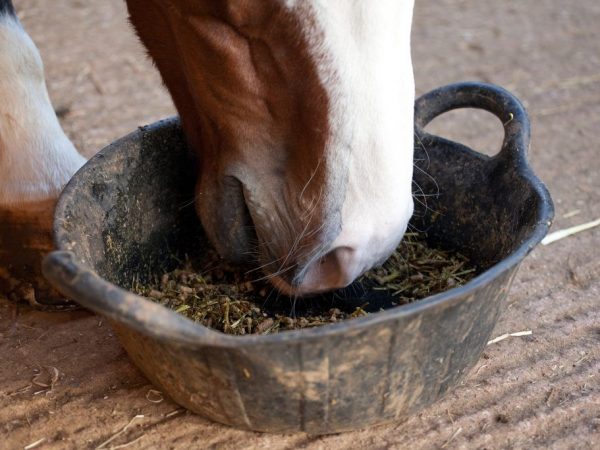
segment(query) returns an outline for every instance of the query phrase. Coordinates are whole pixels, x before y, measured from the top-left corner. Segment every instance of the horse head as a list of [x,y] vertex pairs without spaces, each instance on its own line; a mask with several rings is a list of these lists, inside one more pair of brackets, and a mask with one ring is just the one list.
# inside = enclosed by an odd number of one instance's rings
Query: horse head
[[208,236],[222,256],[236,262],[256,260],[276,287],[288,294],[303,295],[346,286],[368,269],[386,259],[399,244],[412,213],[413,121],[414,84],[410,51],[410,33],[414,0],[345,1],[317,0],[127,0],[131,21],[159,70],[179,112],[189,145],[198,154],[199,169],[195,205]]

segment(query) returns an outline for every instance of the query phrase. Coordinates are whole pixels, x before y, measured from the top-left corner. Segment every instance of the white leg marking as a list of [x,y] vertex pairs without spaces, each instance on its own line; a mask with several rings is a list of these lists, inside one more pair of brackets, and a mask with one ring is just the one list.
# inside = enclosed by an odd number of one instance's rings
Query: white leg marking
[[16,206],[28,202],[49,199],[57,196],[70,177],[86,162],[76,150],[62,130],[50,101],[45,83],[42,60],[35,45],[17,20],[11,16],[0,16],[0,206]]

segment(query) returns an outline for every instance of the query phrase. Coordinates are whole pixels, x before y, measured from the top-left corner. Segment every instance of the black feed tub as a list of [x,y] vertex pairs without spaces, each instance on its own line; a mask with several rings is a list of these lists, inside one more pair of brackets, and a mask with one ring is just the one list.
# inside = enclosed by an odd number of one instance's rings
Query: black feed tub
[[[140,129],[106,147],[76,174],[62,194],[55,215],[55,243],[58,250],[47,256],[43,272],[58,290],[85,307],[108,318],[133,361],[153,383],[184,407],[216,421],[241,428],[275,432],[305,431],[314,434],[340,432],[409,416],[440,398],[475,365],[505,304],[507,292],[520,262],[546,234],[554,213],[548,192],[529,167],[526,158],[529,142],[529,122],[521,103],[501,87],[465,82],[432,91],[416,101],[416,160],[427,161],[427,176],[416,170],[416,181],[427,192],[441,192],[428,203],[435,214],[424,213],[415,224],[436,244],[462,251],[481,268],[481,274],[465,285],[420,301],[355,319],[317,328],[266,335],[229,336],[201,326],[164,307],[127,291],[133,280],[173,266],[173,255],[189,250],[188,242],[199,241],[202,232],[192,208],[183,207],[193,195],[194,177],[177,119],[166,120]],[[423,128],[435,117],[454,108],[482,108],[496,115],[505,127],[503,149],[494,157],[484,156],[461,145],[423,132]]]

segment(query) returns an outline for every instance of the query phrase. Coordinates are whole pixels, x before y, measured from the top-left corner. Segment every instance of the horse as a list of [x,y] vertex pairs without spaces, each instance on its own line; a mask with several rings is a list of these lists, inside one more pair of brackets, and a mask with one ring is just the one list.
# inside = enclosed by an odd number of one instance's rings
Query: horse
[[[346,286],[366,271],[382,262],[397,248],[412,214],[413,127],[414,81],[410,49],[410,38],[414,0],[345,1],[311,0],[126,0],[130,21],[158,71],[175,104],[189,148],[197,155],[197,181],[193,203],[209,240],[221,256],[235,263],[254,262],[281,293],[294,296],[309,295]],[[30,211],[51,210],[63,186],[85,162],[62,130],[46,90],[42,60],[36,47],[20,23],[11,0],[0,0],[0,215],[31,218]],[[50,229],[50,220],[40,222],[37,211],[35,226],[43,233]]]

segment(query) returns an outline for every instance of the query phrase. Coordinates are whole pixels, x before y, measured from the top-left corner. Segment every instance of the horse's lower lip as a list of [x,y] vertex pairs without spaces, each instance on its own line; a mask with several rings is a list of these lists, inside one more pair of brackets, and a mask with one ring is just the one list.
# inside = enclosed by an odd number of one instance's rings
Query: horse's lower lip
[[305,294],[301,289],[293,286],[289,283],[279,276],[270,277],[270,281],[277,290],[286,295],[292,297],[301,296]]
[[268,278],[269,280],[277,290],[286,295],[290,297],[310,297],[310,296],[322,294],[329,291],[334,290],[330,288],[326,289],[315,289],[307,290],[300,286],[294,286],[281,277],[279,276],[273,276]]

